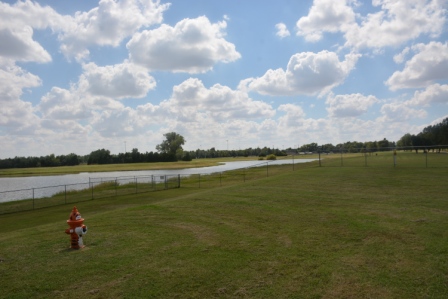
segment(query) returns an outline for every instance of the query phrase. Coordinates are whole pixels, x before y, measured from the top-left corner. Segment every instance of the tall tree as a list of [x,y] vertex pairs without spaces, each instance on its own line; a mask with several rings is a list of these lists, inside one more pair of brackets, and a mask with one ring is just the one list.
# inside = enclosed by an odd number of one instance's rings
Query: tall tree
[[180,158],[181,158],[183,154],[183,150],[182,145],[184,145],[186,141],[185,140],[183,136],[174,132],[172,132],[164,134],[165,140],[160,144],[156,146],[157,151],[158,151],[163,154],[166,154],[173,157]]
[[397,145],[400,147],[408,147],[412,146],[412,135],[408,133],[406,134],[400,138],[401,139],[397,141]]
[[385,138],[382,139],[384,140],[377,141],[378,148],[380,151],[384,151],[387,150],[387,149],[390,145],[389,141]]
[[90,153],[89,157],[88,162],[89,165],[94,164],[107,164],[112,163],[112,158],[109,150],[101,149],[100,149]]

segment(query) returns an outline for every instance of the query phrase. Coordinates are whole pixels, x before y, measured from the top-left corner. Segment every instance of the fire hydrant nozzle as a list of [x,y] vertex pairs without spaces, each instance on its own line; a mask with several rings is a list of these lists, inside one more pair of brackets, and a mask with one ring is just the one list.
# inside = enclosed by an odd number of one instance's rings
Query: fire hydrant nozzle
[[67,224],[71,227],[65,230],[65,234],[70,234],[71,238],[71,244],[70,248],[75,249],[83,248],[84,246],[82,236],[87,233],[87,227],[83,224],[84,220],[77,209],[75,205],[72,211],[71,211],[69,219],[67,220]]

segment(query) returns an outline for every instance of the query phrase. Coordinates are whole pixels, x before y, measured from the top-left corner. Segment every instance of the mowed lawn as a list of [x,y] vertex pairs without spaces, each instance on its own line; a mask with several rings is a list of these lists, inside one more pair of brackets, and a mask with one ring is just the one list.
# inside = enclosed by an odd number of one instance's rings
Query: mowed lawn
[[250,180],[233,185],[213,188],[185,188],[83,202],[77,205],[89,230],[84,240],[87,247],[78,251],[69,249],[69,236],[64,233],[72,206],[63,206],[0,216],[0,297],[5,298],[330,298],[448,298],[448,168],[352,167],[317,167],[313,165],[255,180]]

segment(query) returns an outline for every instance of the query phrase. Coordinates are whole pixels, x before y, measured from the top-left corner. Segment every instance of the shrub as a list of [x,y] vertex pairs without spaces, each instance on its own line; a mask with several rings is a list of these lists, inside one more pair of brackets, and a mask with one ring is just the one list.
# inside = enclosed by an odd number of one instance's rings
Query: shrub
[[272,154],[271,154],[267,156],[266,159],[267,160],[276,160],[276,155]]

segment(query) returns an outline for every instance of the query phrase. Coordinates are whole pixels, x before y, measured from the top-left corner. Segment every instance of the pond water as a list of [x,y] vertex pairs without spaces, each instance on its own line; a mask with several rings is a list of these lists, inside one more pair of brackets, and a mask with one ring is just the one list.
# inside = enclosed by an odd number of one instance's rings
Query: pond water
[[[283,159],[285,160],[261,161],[247,161],[227,162],[217,166],[181,169],[161,170],[124,171],[112,172],[99,172],[72,174],[52,176],[13,177],[9,178],[0,178],[0,202],[3,202],[20,199],[12,194],[18,192],[9,192],[7,191],[22,190],[36,188],[41,188],[51,186],[56,186],[88,183],[92,180],[97,180],[100,178],[107,179],[113,179],[121,177],[128,177],[174,175],[210,174],[242,168],[255,167],[260,167],[268,165],[296,164],[314,161],[316,159]],[[45,196],[50,196],[53,194],[45,194]]]

